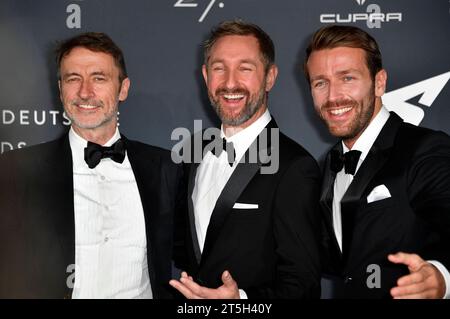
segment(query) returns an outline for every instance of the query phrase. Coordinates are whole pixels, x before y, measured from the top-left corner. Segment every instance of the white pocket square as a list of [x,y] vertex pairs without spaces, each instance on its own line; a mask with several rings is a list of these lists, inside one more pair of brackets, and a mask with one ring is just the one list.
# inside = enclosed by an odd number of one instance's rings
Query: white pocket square
[[240,203],[235,203],[233,207],[235,209],[258,209],[258,204],[254,204]]
[[388,198],[392,197],[387,187],[383,184],[382,185],[376,186],[367,197],[367,203],[370,203]]

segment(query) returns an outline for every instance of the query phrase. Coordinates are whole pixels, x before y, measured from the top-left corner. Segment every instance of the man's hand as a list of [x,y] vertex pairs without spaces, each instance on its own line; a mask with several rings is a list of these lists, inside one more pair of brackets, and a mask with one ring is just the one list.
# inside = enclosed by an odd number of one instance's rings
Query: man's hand
[[394,299],[440,299],[444,297],[446,287],[445,284],[444,278],[439,270],[435,266],[430,263],[425,261],[419,256],[415,254],[400,253],[388,255],[389,262],[400,263],[407,266],[411,274],[399,278],[397,282],[397,286],[391,289],[391,294]]
[[228,271],[224,271],[221,277],[223,285],[217,288],[218,289],[213,289],[201,286],[194,281],[192,277],[187,274],[186,272],[182,272],[180,280],[170,280],[169,284],[176,289],[181,293],[188,299],[240,299],[239,290],[237,284],[231,276],[231,275]]

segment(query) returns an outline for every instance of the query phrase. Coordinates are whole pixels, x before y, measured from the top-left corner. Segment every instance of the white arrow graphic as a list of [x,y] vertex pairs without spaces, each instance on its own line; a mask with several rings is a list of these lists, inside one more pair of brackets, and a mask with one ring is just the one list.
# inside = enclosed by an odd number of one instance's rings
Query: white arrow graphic
[[450,71],[440,75],[427,79],[405,87],[392,91],[386,93],[382,96],[382,100],[387,109],[395,112],[402,117],[404,121],[415,125],[419,125],[424,117],[424,113],[423,109],[410,103],[405,102],[419,95],[422,95],[419,101],[419,103],[425,106],[430,107],[434,101],[443,89],[450,78]]

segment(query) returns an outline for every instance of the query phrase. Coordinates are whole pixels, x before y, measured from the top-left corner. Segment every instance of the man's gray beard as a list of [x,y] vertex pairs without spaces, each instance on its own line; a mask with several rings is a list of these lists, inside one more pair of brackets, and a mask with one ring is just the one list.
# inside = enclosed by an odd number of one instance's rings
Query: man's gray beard
[[111,122],[116,116],[117,118],[118,111],[118,107],[116,107],[113,111],[113,112],[109,114],[98,123],[97,123],[86,125],[76,120],[72,115],[65,111],[66,117],[71,121],[72,125],[74,125],[82,129],[95,129],[104,125],[107,123]]
[[222,109],[220,106],[220,102],[216,102],[213,97],[209,94],[210,101],[216,113],[221,120],[222,124],[229,126],[235,127],[240,125],[246,122],[265,104],[266,96],[265,87],[259,93],[258,98],[254,102],[250,104],[246,104],[242,112],[238,114],[238,116],[234,118],[227,118],[223,112],[222,114]]

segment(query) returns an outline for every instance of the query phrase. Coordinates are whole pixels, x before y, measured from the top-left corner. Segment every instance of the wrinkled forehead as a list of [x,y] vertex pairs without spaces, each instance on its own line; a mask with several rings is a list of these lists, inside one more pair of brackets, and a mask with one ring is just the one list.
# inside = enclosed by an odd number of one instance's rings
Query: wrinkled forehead
[[112,55],[108,53],[97,51],[93,51],[83,47],[75,47],[65,55],[61,58],[60,73],[73,72],[100,72],[107,73],[112,75],[116,75],[120,73],[120,69],[117,65]]

